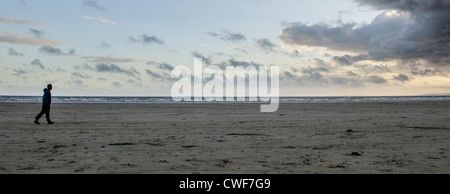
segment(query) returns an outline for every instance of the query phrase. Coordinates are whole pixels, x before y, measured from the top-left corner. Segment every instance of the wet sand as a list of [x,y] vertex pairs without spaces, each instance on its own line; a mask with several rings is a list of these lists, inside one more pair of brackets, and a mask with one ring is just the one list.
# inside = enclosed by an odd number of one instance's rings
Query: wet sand
[[44,117],[40,119],[41,125],[34,125],[33,118],[40,110],[40,104],[14,103],[0,103],[0,174],[11,173],[190,173],[372,173],[450,173],[450,102],[412,102],[407,103],[351,103],[329,104],[282,104],[276,113],[260,113],[260,104],[52,104],[51,115],[55,125],[47,125]]

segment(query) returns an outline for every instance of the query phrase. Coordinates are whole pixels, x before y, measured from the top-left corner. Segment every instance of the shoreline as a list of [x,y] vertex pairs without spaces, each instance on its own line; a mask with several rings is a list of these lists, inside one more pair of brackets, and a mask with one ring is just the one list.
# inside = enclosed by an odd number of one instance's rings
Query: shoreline
[[[450,96],[345,96],[339,97],[333,96],[335,97],[279,97],[279,103],[379,103],[388,102],[386,103],[394,102],[398,103],[407,102],[412,102],[416,103],[425,102],[450,102]],[[76,96],[74,97],[54,96],[52,100],[55,103],[76,103],[74,104],[83,103],[228,103],[252,103],[269,104],[271,101],[250,101],[247,97],[245,101],[239,101],[235,99],[232,101],[226,101],[226,98],[221,101],[208,101],[205,99],[199,102],[195,101],[186,101],[176,102],[170,97],[90,97]],[[0,96],[0,103],[41,103],[42,97],[37,96],[33,97],[9,96]]]

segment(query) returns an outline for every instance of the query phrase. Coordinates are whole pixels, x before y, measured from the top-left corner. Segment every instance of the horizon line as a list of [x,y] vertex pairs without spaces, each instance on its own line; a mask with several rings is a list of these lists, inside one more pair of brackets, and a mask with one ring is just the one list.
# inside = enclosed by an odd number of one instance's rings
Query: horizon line
[[[310,97],[314,98],[314,97],[318,98],[323,97],[323,98],[330,97],[431,97],[442,96],[446,96],[450,97],[450,93],[444,93],[440,94],[430,94],[408,95],[366,95],[368,96],[362,95],[341,95],[343,96],[335,95],[315,95],[295,96],[291,95],[283,96],[279,96],[279,98],[299,98],[306,97],[304,98]],[[131,98],[136,97],[147,98],[151,97],[160,98],[170,98],[173,96],[164,96],[160,95],[148,96],[139,95],[133,96],[128,96],[112,95],[108,96],[104,95],[94,95],[90,96],[84,95],[59,95],[57,96],[51,96],[54,97],[121,97],[125,98],[129,97]],[[43,95],[0,95],[0,97],[40,97]],[[205,98],[214,98],[212,97],[202,97]],[[245,96],[245,98],[249,98],[249,96]],[[238,95],[233,97],[238,98]],[[259,96],[256,98],[260,98]],[[222,97],[225,98],[227,97]]]

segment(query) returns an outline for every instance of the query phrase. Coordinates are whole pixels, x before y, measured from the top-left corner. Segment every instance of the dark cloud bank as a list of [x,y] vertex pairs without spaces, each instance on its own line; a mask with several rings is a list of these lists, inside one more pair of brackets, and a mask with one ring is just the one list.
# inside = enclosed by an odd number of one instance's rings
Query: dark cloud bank
[[[377,61],[394,60],[411,61],[422,59],[428,62],[428,64],[442,66],[448,66],[450,61],[450,1],[444,0],[356,0],[360,6],[383,10],[385,11],[376,17],[371,23],[362,25],[355,23],[343,23],[333,26],[325,24],[317,24],[309,25],[302,23],[290,23],[287,27],[283,29],[280,38],[285,44],[292,45],[298,45],[319,46],[342,51],[352,51],[362,54],[353,56],[338,56],[333,59],[342,65],[349,65],[355,62],[368,59]],[[399,76],[397,80],[407,80],[405,77]],[[371,80],[378,83],[383,82],[374,78]]]

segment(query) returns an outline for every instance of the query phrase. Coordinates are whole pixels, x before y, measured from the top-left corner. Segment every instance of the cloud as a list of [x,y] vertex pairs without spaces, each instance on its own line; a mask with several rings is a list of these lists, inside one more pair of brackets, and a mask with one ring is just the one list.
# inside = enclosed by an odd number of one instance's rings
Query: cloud
[[132,84],[137,83],[133,80],[129,79],[127,80],[127,84]]
[[86,78],[90,78],[90,76],[84,75],[81,74],[77,72],[73,72],[72,75],[74,77],[86,79]]
[[341,57],[337,56],[334,56],[333,59],[335,61],[339,64],[344,66],[351,65],[353,63],[351,59],[352,56],[348,55],[346,55]]
[[[129,80],[126,80],[126,83],[130,86],[139,87],[143,87],[145,86],[141,83],[131,79],[127,79]],[[138,81],[140,81],[139,79]]]
[[99,17],[98,17],[82,16],[82,18],[89,20],[94,20],[102,22],[102,23],[113,24],[113,25],[117,23],[116,22],[109,20]]
[[302,76],[297,78],[297,81],[306,85],[310,85],[323,86],[328,85],[330,81],[324,75],[324,73],[329,73],[329,69],[328,69],[324,67],[307,67],[305,68],[301,68],[301,70]]
[[[292,67],[288,70],[280,73],[280,80],[287,84],[292,83],[300,87],[330,87],[334,86],[345,87],[357,88],[364,87],[368,84],[386,84],[388,81],[384,78],[378,75],[366,75],[362,76],[352,71],[346,71],[342,72],[342,67],[328,64],[322,60],[318,59],[314,59],[315,61],[313,66],[303,67]],[[363,67],[368,69],[373,67],[368,65]],[[384,66],[379,67],[382,69]]]
[[373,76],[369,76],[367,80],[367,82],[377,84],[382,84],[387,83],[387,80],[377,75],[371,75]]
[[399,81],[403,82],[408,81],[410,80],[408,76],[403,74],[398,74],[398,76],[394,76],[393,79]]
[[325,67],[309,67],[305,68],[302,68],[301,72],[304,74],[309,75],[311,75],[319,73],[324,72],[328,73],[329,71],[330,70]]
[[38,38],[42,38],[43,37],[45,33],[42,31],[34,29],[29,29],[29,33],[31,33],[33,35]]
[[250,53],[248,51],[242,48],[240,48],[235,46],[231,47],[235,50],[245,53]]
[[101,63],[96,65],[95,70],[98,72],[104,72],[117,73],[124,74],[129,76],[136,77],[136,75],[141,74],[138,72],[133,68],[127,70],[125,69],[120,68],[118,65],[112,64],[108,65],[108,64]]
[[0,22],[2,22],[12,24],[19,24],[28,25],[37,26],[41,26],[44,25],[39,22],[33,21],[19,20],[11,18],[1,17],[0,18]]
[[96,1],[90,0],[86,0],[84,1],[83,2],[82,7],[93,8],[94,8],[101,11],[106,11],[106,7],[99,5]]
[[262,50],[266,51],[266,53],[279,53],[284,54],[291,57],[299,57],[303,56],[296,50],[294,50],[291,52],[285,51],[280,49],[279,46],[274,43],[268,39],[266,38],[261,38],[255,40],[256,47]]
[[38,49],[39,52],[55,56],[75,56],[75,49],[70,50],[69,53],[66,53],[59,49],[60,48],[55,48],[51,46],[43,46],[39,48]]
[[164,42],[164,41],[160,39],[155,36],[149,36],[145,34],[143,34],[136,38],[132,37],[129,37],[129,40],[133,42],[139,43],[150,44],[156,43],[157,44],[163,44]]
[[14,69],[13,71],[15,72],[11,74],[15,76],[21,77],[22,75],[28,73],[26,71],[20,68],[18,69]]
[[217,33],[211,32],[209,32],[206,34],[214,37],[219,37],[219,34]]
[[360,75],[357,75],[359,74],[352,72],[354,71],[347,71],[346,74],[348,77],[360,77]]
[[330,85],[330,81],[319,71],[310,72],[305,74],[299,75],[295,73],[287,71],[285,71],[280,75],[280,79],[283,81],[294,81],[297,85],[305,87],[324,86]]
[[369,5],[374,7],[378,9],[396,9],[404,11],[417,12],[443,11],[448,11],[450,8],[450,2],[442,0],[429,0],[425,1],[421,0],[356,0],[356,2],[359,2],[361,6],[365,5]]
[[366,73],[366,74],[375,73],[380,73],[380,74],[384,73],[391,72],[391,69],[386,65],[381,65],[363,64],[357,64],[353,66],[360,70]]
[[24,56],[24,54],[19,52],[12,48],[9,48],[8,52],[9,56]]
[[350,24],[334,27],[324,24],[320,24],[308,25],[301,23],[292,23],[282,30],[280,37],[284,44],[291,45],[302,45],[311,46],[326,47],[331,49],[352,51],[367,50],[366,41],[363,36],[363,33],[353,30],[356,24]]
[[303,57],[303,55],[301,55],[299,51],[295,50],[293,50],[292,53],[289,54],[290,57]]
[[28,6],[26,2],[22,0],[18,2],[23,6],[26,7]]
[[39,59],[36,59],[34,60],[29,64],[34,65],[40,67],[42,69],[46,68],[42,65],[42,64]]
[[441,75],[446,76],[446,75],[442,73],[443,72],[437,69],[432,70],[427,68],[428,69],[421,70],[419,69],[413,70],[410,72],[414,75],[426,76]]
[[101,43],[96,47],[101,48],[111,48],[111,45],[106,42],[103,42]]
[[398,64],[398,67],[402,69],[407,68],[408,68],[411,74],[417,76],[433,76],[438,75],[447,77],[447,75],[440,70],[439,69],[438,67],[429,68],[424,66],[422,63],[415,61],[409,61],[405,62],[402,62]]
[[67,72],[67,70],[61,68],[57,68],[56,71],[59,72]]
[[348,66],[353,64],[353,63],[361,61],[366,60],[369,58],[367,55],[361,55],[353,56],[346,54],[347,55],[339,56],[334,56],[333,59],[335,61],[340,65],[343,66]]
[[174,67],[174,66],[167,63],[161,62],[163,63],[151,62],[146,63],[149,65],[154,65],[158,68],[162,70],[172,71]]
[[278,47],[276,44],[272,43],[269,39],[265,38],[261,38],[263,39],[257,39],[256,41],[256,45],[257,47],[267,51],[274,51],[274,49]]
[[116,58],[104,56],[86,56],[81,58],[84,59],[88,61],[88,62],[103,63],[122,63],[139,62],[147,62],[146,60],[139,58]]
[[38,51],[44,53],[52,55],[57,55],[55,56],[63,55],[67,54],[60,50],[60,49],[49,46],[43,46],[39,48],[38,47]]
[[39,38],[22,36],[13,34],[7,34],[0,31],[0,42],[4,42],[17,44],[34,45],[52,46],[60,44],[65,44],[65,42],[61,41],[54,40],[50,39],[43,39]]
[[289,71],[285,71],[280,74],[280,80],[284,82],[284,84],[293,83],[297,86],[302,87],[325,87],[336,86],[357,88],[365,86],[365,83],[371,83],[382,84],[387,82],[384,78],[377,76],[372,76],[365,78],[362,77],[353,72],[347,72],[343,75],[336,74],[332,74],[331,70],[323,67],[308,67],[306,68],[300,68],[302,69],[293,68]]
[[216,37],[220,39],[225,41],[229,41],[235,43],[239,42],[246,41],[246,37],[243,35],[239,33],[235,33],[227,31],[223,31],[220,33],[208,32],[207,34],[213,37]]
[[357,78],[339,77],[334,77],[332,76],[328,79],[330,79],[330,83],[334,85],[344,86],[357,87],[363,87],[364,85],[364,83],[360,80]]
[[83,81],[82,81],[78,79],[74,79],[73,81],[68,81],[64,83],[67,85],[72,85],[76,87],[86,87],[88,86],[84,84]]
[[84,65],[76,65],[73,67],[77,70],[94,70],[94,68],[93,68],[87,64],[82,64]]
[[113,86],[117,88],[122,88],[122,84],[121,83],[116,81],[117,82],[112,83],[112,87]]
[[248,62],[244,61],[240,61],[233,59],[231,59],[226,62],[228,63],[225,63],[222,65],[223,67],[227,65],[235,67],[238,66],[243,66],[241,67],[245,68],[249,66],[253,66],[257,68],[259,67],[257,66],[262,66],[262,64],[256,63],[252,61]]
[[159,74],[154,72],[148,69],[146,69],[146,73],[152,77],[158,79],[164,78]]
[[173,70],[174,66],[171,65],[166,63],[158,63],[157,66],[159,69],[171,71]]
[[206,58],[208,57],[204,57],[201,53],[194,51],[193,53],[192,51],[192,56],[196,58],[202,58],[202,62],[207,65],[211,65],[212,63],[212,61],[210,57]]
[[450,61],[450,19],[450,2],[439,0],[422,1],[416,0],[357,0],[361,6],[370,6],[384,11],[367,24],[347,23],[340,23],[336,25],[318,24],[309,25],[302,23],[289,23],[282,31],[280,37],[284,44],[291,45],[302,45],[324,47],[335,50],[342,51],[349,51],[362,54],[366,54],[370,60],[382,61],[387,60],[410,60],[421,59],[425,60],[431,64],[448,65]]

